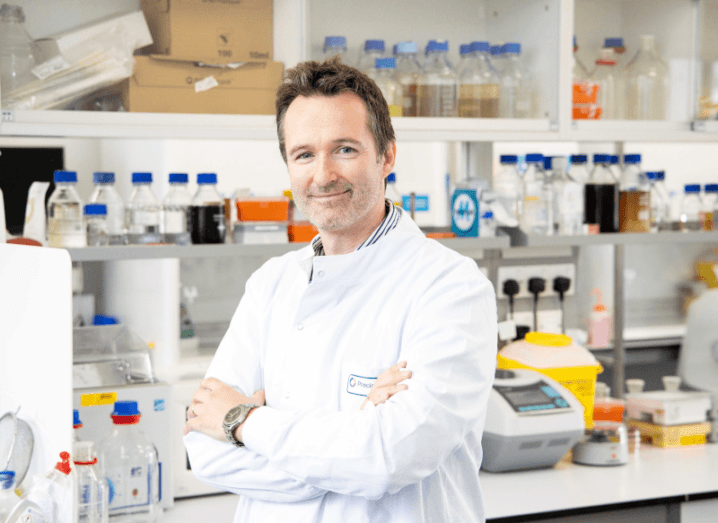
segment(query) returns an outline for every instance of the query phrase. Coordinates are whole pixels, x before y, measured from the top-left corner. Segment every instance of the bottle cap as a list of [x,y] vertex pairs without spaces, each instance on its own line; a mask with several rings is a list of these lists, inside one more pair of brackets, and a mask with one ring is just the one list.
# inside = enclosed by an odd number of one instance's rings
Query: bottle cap
[[93,174],[94,182],[95,184],[110,183],[115,183],[115,173],[111,172],[96,172]]
[[526,154],[526,162],[530,163],[533,162],[542,162],[543,160],[543,155],[541,154],[536,153]]
[[599,163],[608,163],[610,160],[610,155],[604,154],[594,154],[593,157],[593,162],[594,164]]
[[460,47],[460,55],[464,55],[469,54],[472,52],[472,48],[471,44],[461,44]]
[[324,43],[324,52],[327,48],[338,47],[346,49],[347,44],[346,43],[346,37],[342,36],[326,36]]
[[489,53],[490,51],[490,46],[489,42],[483,41],[475,41],[470,44],[471,46],[471,51],[474,52],[482,52]]
[[618,164],[619,162],[619,157],[616,155],[611,155],[609,159],[609,162],[612,164]]
[[619,37],[616,37],[612,38],[605,38],[604,43],[604,47],[624,47],[623,40],[624,39]]
[[119,323],[116,317],[105,315],[100,315],[96,314],[93,318],[93,325],[99,326],[108,325],[114,325]]
[[54,172],[54,183],[77,183],[77,173],[73,171],[66,171],[58,170]]
[[706,186],[705,184],[704,191],[707,193],[711,193],[718,192],[718,184],[707,184]]
[[516,155],[501,155],[500,158],[500,163],[503,164],[515,164],[519,161]]
[[133,172],[132,175],[132,183],[152,183],[152,173],[148,172]]
[[114,411],[110,414],[114,424],[124,425],[125,424],[134,424],[139,423],[141,415],[138,409],[136,401],[116,401],[114,405]]
[[624,155],[624,163],[633,164],[640,163],[641,161],[641,155],[639,154],[628,154]]
[[661,181],[665,180],[665,172],[663,171],[657,171],[656,174],[656,179],[657,181]]
[[184,184],[188,183],[188,174],[186,173],[170,173],[169,176],[169,183],[180,183]]
[[0,471],[0,490],[8,490],[14,488],[16,474],[14,471],[8,470]]
[[577,39],[575,35],[573,37],[573,47],[575,48],[579,47],[577,45]]
[[552,169],[552,162],[553,158],[549,156],[545,156],[543,159],[543,166],[545,171],[551,171]]
[[415,42],[401,42],[396,45],[396,54],[417,54],[417,46]]
[[597,288],[595,288],[590,291],[591,296],[592,295],[596,295],[597,297],[597,302],[593,307],[593,311],[596,312],[603,312],[607,309],[606,308],[602,301],[602,295],[601,291]]
[[375,69],[396,69],[396,61],[394,57],[389,57],[387,58],[375,58]]
[[394,172],[391,172],[387,177],[387,183],[395,183],[396,181],[396,176]]
[[430,40],[427,45],[426,52],[448,52],[449,48],[449,41],[442,41]]
[[80,428],[83,426],[79,416],[79,411],[75,409],[74,411],[73,409],[73,428]]
[[84,215],[89,216],[107,216],[107,206],[104,204],[93,203],[95,204],[86,204],[84,207]]
[[491,211],[487,211],[483,213],[482,218],[485,219],[493,219],[493,212]]
[[699,184],[686,184],[684,187],[685,193],[700,193],[701,187]]
[[586,163],[587,161],[587,155],[583,154],[578,154],[580,155],[571,155],[570,158],[571,163],[574,164]]
[[657,172],[653,172],[649,171],[650,172],[645,172],[644,175],[650,180],[656,180],[657,178]]
[[76,441],[73,445],[73,462],[77,465],[91,465],[97,463],[97,459],[94,454],[94,443],[91,441]]
[[498,45],[495,45],[490,47],[490,52],[491,56],[496,56],[501,55],[502,51],[502,46]]
[[376,50],[384,52],[385,48],[385,44],[384,40],[373,39],[373,40],[365,40],[364,51],[371,51]]
[[69,462],[70,454],[64,450],[60,455],[62,461],[56,464],[55,469],[67,475],[69,475],[71,471],[70,463]]
[[519,43],[506,43],[503,47],[503,52],[505,53],[520,54],[521,50],[521,44]]
[[217,175],[214,173],[202,173],[197,175],[197,184],[217,184]]

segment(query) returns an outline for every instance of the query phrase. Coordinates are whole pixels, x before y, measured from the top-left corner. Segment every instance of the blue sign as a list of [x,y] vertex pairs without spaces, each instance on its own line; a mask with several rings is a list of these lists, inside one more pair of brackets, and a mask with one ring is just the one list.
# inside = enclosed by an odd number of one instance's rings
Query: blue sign
[[457,189],[453,192],[451,213],[452,219],[452,226],[451,230],[459,236],[468,237],[479,237],[479,205],[476,190],[472,189]]
[[[429,212],[429,195],[415,195],[415,212]],[[405,211],[411,211],[411,199],[410,195],[402,195],[402,206]]]

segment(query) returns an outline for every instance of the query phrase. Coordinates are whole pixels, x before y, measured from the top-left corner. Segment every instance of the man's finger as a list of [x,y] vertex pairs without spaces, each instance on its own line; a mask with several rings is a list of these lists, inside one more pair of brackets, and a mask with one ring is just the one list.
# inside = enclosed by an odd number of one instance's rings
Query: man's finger
[[195,422],[192,418],[185,423],[183,430],[183,435],[187,435],[188,433],[197,429],[197,422]]
[[195,403],[206,403],[209,399],[209,391],[204,389],[200,388],[193,393],[192,400]]
[[222,382],[215,378],[209,377],[211,378],[206,378],[201,381],[200,384],[200,388],[203,388],[209,390],[214,390],[217,386],[217,385],[222,383]]

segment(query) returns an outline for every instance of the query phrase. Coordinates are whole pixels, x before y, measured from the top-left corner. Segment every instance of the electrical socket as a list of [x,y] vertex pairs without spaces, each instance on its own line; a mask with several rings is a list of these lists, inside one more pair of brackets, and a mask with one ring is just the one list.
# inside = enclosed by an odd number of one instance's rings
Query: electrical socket
[[566,297],[574,294],[576,282],[576,269],[575,264],[566,263],[564,264],[530,265],[502,266],[498,268],[498,290],[499,298],[504,299],[508,298],[503,292],[503,283],[509,279],[515,279],[519,284],[519,292],[514,298],[533,298],[533,294],[528,291],[528,280],[534,277],[540,277],[546,279],[545,291],[540,294],[539,298],[552,296],[554,297],[559,295],[553,289],[553,282],[554,278],[561,276],[569,278],[571,282],[569,289],[565,294]]
[[556,309],[554,310],[541,310],[537,312],[538,328],[534,328],[533,323],[533,312],[515,312],[513,315],[513,319],[516,325],[527,325],[534,331],[559,334],[561,333],[561,325],[562,315],[561,310]]

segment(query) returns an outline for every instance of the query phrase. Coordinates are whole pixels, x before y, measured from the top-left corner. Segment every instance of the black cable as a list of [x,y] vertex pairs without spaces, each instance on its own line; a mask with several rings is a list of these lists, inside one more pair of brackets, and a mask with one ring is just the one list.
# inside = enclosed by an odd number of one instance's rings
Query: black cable
[[553,290],[558,293],[560,303],[561,315],[561,325],[562,333],[565,334],[564,306],[564,297],[565,293],[570,289],[571,279],[561,276],[559,276],[553,279]]
[[508,296],[509,304],[510,318],[508,319],[513,319],[514,309],[514,296],[520,292],[519,284],[516,280],[512,279],[508,279],[503,282],[503,293]]
[[534,331],[538,330],[538,321],[537,317],[538,303],[539,294],[545,290],[545,279],[539,277],[529,278],[528,289],[534,296],[533,310],[534,322]]

